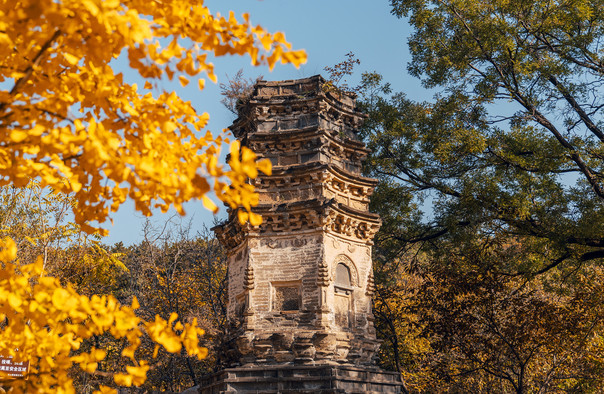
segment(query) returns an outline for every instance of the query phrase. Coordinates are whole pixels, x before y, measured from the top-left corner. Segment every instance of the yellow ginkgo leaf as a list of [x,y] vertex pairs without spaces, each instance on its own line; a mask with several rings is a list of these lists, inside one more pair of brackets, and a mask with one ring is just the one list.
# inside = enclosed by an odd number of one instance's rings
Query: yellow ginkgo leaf
[[252,212],[250,212],[249,215],[249,221],[251,225],[256,226],[258,226],[263,223],[262,216]]
[[205,195],[203,197],[202,195],[202,200],[203,206],[207,209],[211,211],[215,214],[218,212],[218,208],[214,202],[209,198]]
[[79,61],[80,59],[77,57],[69,53],[65,52],[63,55],[65,59],[68,63],[72,65],[76,65]]

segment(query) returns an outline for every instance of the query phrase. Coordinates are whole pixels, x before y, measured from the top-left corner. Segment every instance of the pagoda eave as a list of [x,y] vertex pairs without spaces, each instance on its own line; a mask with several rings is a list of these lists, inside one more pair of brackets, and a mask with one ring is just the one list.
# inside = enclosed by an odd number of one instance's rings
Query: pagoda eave
[[222,241],[232,246],[240,245],[246,238],[256,235],[279,234],[289,234],[301,232],[311,232],[324,231],[342,238],[371,245],[373,236],[379,229],[381,222],[379,215],[365,211],[354,209],[344,204],[339,203],[334,199],[314,199],[314,200],[280,204],[262,204],[255,207],[254,212],[263,216],[263,223],[257,226],[253,226],[248,223],[241,225],[238,220],[236,210],[232,212],[228,222],[213,229]]

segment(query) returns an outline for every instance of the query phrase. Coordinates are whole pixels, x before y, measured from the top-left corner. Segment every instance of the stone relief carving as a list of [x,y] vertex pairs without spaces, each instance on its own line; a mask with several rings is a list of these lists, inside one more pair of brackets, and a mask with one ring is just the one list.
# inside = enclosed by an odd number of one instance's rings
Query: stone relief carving
[[312,242],[316,242],[311,238],[281,238],[283,239],[275,238],[263,238],[259,243],[259,247],[267,247],[271,249],[279,249],[287,247],[301,247],[306,245]]
[[366,291],[366,295],[369,297],[372,297],[374,293],[375,289],[374,277],[373,270],[370,270],[367,281]]
[[329,285],[330,278],[328,265],[327,265],[326,261],[322,260],[321,260],[319,264],[318,271],[318,278],[317,283],[319,286],[323,286],[325,287]]
[[349,237],[365,241],[370,241],[378,230],[379,228],[379,223],[372,223],[356,218],[352,217],[334,210],[329,212],[326,222],[326,227],[330,230],[336,233]]

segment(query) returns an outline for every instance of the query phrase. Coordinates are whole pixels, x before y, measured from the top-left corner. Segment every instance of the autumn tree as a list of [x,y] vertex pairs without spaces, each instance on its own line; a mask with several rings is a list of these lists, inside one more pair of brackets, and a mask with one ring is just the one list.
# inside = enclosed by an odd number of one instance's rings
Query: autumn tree
[[82,294],[88,295],[113,293],[116,283],[126,270],[115,254],[110,253],[101,243],[102,237],[97,234],[87,234],[72,220],[71,209],[77,203],[72,195],[65,195],[46,188],[42,188],[37,180],[32,180],[23,188],[12,186],[0,187],[0,231],[3,237],[10,237],[17,245],[18,257],[21,264],[34,263],[38,256],[42,256],[45,271],[50,275],[58,278],[64,283],[70,283]]
[[[387,317],[399,325],[382,332],[382,336],[398,335],[398,360],[411,389],[423,390],[430,386],[455,391],[490,392],[600,391],[602,378],[602,310],[591,294],[601,294],[599,276],[604,258],[602,173],[604,140],[602,136],[602,3],[598,1],[489,1],[483,2],[391,0],[393,14],[409,20],[414,30],[409,42],[412,59],[408,69],[436,94],[432,102],[417,102],[401,93],[394,93],[378,74],[366,74],[361,87],[364,108],[370,115],[363,134],[373,152],[366,168],[368,175],[381,179],[372,201],[372,209],[383,217],[383,226],[376,238],[376,270],[399,273],[398,277],[385,276],[387,301],[396,304]],[[388,286],[405,291],[388,293]]]
[[400,183],[402,192],[417,191],[435,200],[435,218],[420,236],[424,239],[480,228],[485,233],[495,231],[542,241],[532,243],[535,252],[544,258],[528,267],[508,267],[508,273],[538,273],[560,264],[581,264],[588,261],[600,261],[604,257],[603,204],[604,134],[602,130],[602,27],[604,22],[601,1],[491,1],[476,3],[457,1],[393,1],[393,13],[408,18],[415,30],[409,45],[413,57],[408,69],[430,88],[442,88],[435,103],[415,103],[400,95],[390,102],[390,110],[407,115],[383,126],[384,132],[374,137],[375,160],[392,181]]
[[[230,170],[218,164],[219,149],[226,138],[203,131],[209,117],[161,86],[163,80],[176,78],[184,86],[193,78],[202,90],[205,75],[215,81],[214,71],[207,55],[250,55],[253,64],[300,63],[306,59],[303,51],[293,51],[282,33],[271,34],[249,22],[247,14],[239,22],[232,13],[227,18],[211,14],[202,2],[172,1],[168,3],[141,1],[38,1],[1,2],[0,7],[0,49],[5,55],[0,62],[0,186],[25,187],[31,179],[38,179],[40,186],[65,195],[73,193],[76,203],[71,207],[76,223],[86,232],[94,232],[129,197],[139,211],[148,216],[154,207],[166,210],[171,206],[182,213],[182,202],[200,198],[206,207],[215,211],[216,206],[205,194],[212,189],[218,198],[233,207],[243,206],[239,219],[259,224],[261,218],[250,211],[258,198],[246,180],[257,176],[259,170],[270,174],[270,165],[236,142],[231,145]],[[105,375],[121,386],[142,385],[149,367],[137,352],[145,334],[157,345],[154,351],[182,352],[204,358],[206,351],[199,346],[198,338],[203,332],[195,321],[179,322],[176,314],[146,322],[134,315],[139,303],[134,299],[131,307],[119,305],[114,296],[81,296],[70,286],[63,287],[57,279],[43,275],[43,260],[21,266],[17,260],[17,246],[10,238],[2,243],[0,275],[0,336],[4,355],[31,362],[28,378],[6,381],[13,390],[27,392],[47,390],[73,392],[72,381],[66,373],[73,364],[90,374]],[[98,369],[108,352],[95,347],[81,348],[82,342],[105,334],[123,342],[118,354],[126,361],[122,370],[115,373]],[[129,65],[145,82],[142,87],[126,82],[123,74],[115,71],[109,62],[121,56],[127,57]]]
[[[195,318],[205,332],[203,344],[209,349],[209,356],[201,361],[184,354],[172,354],[162,351],[152,362],[148,381],[144,387],[151,390],[161,390],[180,391],[198,384],[200,377],[212,371],[217,363],[218,351],[225,334],[226,324],[226,262],[224,249],[210,231],[206,229],[196,234],[191,234],[189,225],[182,223],[171,223],[156,227],[147,223],[144,227],[144,240],[140,243],[132,246],[125,251],[123,260],[130,272],[129,293],[137,298],[141,305],[140,312],[142,317],[148,319],[158,315],[165,318],[175,313],[187,320]],[[153,349],[152,343],[147,343],[150,353]]]
[[[298,65],[305,60],[305,53],[291,50],[282,33],[271,34],[259,27],[251,25],[247,14],[240,23],[232,14],[227,18],[213,14],[200,3],[177,1],[169,4],[141,1],[33,1],[17,3],[5,2],[0,10],[5,26],[0,37],[1,52],[8,54],[1,63],[3,88],[0,94],[0,130],[2,134],[2,185],[25,186],[30,179],[40,177],[42,187],[49,186],[64,193],[74,192],[78,203],[74,210],[76,222],[89,230],[92,221],[102,222],[129,197],[134,200],[137,210],[148,215],[152,207],[182,209],[182,203],[193,198],[204,199],[204,203],[214,209],[214,205],[205,195],[210,189],[209,179],[218,198],[234,206],[249,205],[254,193],[241,175],[252,175],[257,168],[252,155],[245,153],[243,165],[226,170],[217,163],[218,150],[225,137],[201,132],[207,123],[208,114],[198,114],[189,102],[184,102],[174,93],[161,88],[162,78],[177,78],[184,86],[193,77],[203,89],[205,76],[216,80],[208,55],[248,54],[254,64],[268,64],[271,68],[279,61]],[[130,67],[146,81],[143,87],[128,83],[109,63],[122,54],[128,57]],[[259,164],[267,172],[267,164]]]
[[[140,390],[178,392],[198,384],[201,377],[216,368],[226,326],[226,262],[223,248],[207,228],[195,234],[190,232],[190,222],[184,223],[175,216],[164,223],[152,226],[149,220],[143,227],[144,239],[140,243],[127,247],[120,243],[104,248],[105,253],[118,261],[107,261],[99,255],[90,256],[91,262],[87,264],[75,262],[69,266],[69,275],[78,291],[85,294],[108,294],[114,296],[121,305],[130,304],[135,297],[138,302],[137,316],[144,320],[152,320],[157,316],[167,320],[174,312],[184,321],[197,320],[198,324],[205,332],[201,342],[208,350],[208,356],[201,360],[184,352],[171,353],[159,348],[154,358],[155,344],[150,338],[142,337],[138,352],[148,363],[147,380],[141,385]],[[120,353],[124,342],[109,335],[98,335],[83,342],[81,348],[101,348],[107,351],[107,355],[100,365],[104,372],[119,372],[123,362]],[[110,377],[101,375],[90,375],[76,368],[71,368],[70,375],[78,392],[89,392],[100,384],[110,384]]]
[[[145,382],[149,365],[136,354],[144,334],[148,336],[155,342],[158,351],[161,347],[170,352],[180,352],[183,348],[190,354],[201,358],[205,357],[207,350],[199,346],[199,336],[204,333],[194,320],[184,324],[178,321],[175,313],[166,320],[156,316],[155,321],[144,322],[133,311],[139,307],[137,301],[133,299],[132,306],[121,306],[113,296],[95,295],[91,297],[80,295],[69,285],[63,286],[58,279],[44,275],[42,257],[35,263],[24,265],[14,265],[18,249],[13,241],[9,239],[1,244],[0,259],[2,266],[0,270],[0,318],[2,322],[0,337],[3,344],[2,355],[18,361],[28,361],[30,370],[22,378],[6,379],[8,371],[1,371],[4,380],[3,384],[15,392],[49,391],[64,392],[74,392],[72,381],[68,374],[70,367],[75,364],[86,373],[104,375],[114,380],[117,385],[138,386]],[[107,355],[107,350],[96,347],[81,347],[83,341],[100,335],[109,335],[121,341],[120,355],[123,359],[122,370],[112,373],[98,368]],[[116,392],[105,386],[100,386],[100,392]]]
[[572,275],[552,271],[531,279],[501,275],[484,266],[485,261],[492,259],[494,254],[477,251],[472,256],[466,251],[463,255],[451,254],[445,259],[435,259],[424,267],[421,276],[424,280],[417,288],[417,295],[414,299],[417,321],[421,322],[422,332],[418,337],[428,341],[431,347],[419,355],[423,374],[408,375],[418,388],[435,385],[452,391],[484,393],[499,392],[598,392],[602,390],[604,328],[602,324],[603,309],[600,300],[604,293],[598,279],[603,271],[601,267],[589,266]]
[[55,255],[56,251],[67,247],[74,243],[84,244],[90,236],[80,231],[79,226],[69,220],[69,215],[75,202],[71,195],[58,194],[41,187],[38,181],[32,179],[26,186],[20,188],[13,186],[0,187],[0,231],[3,237],[9,237],[17,243],[21,263],[33,263],[39,255],[43,256],[46,270],[58,260]]

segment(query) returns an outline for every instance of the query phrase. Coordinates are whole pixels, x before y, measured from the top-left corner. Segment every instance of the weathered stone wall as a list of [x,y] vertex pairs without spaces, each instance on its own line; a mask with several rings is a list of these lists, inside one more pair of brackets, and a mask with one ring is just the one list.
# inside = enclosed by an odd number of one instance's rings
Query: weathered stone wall
[[[380,343],[375,338],[374,320],[371,308],[372,286],[372,273],[371,246],[361,242],[357,242],[326,234],[324,241],[324,253],[328,268],[331,274],[330,283],[327,293],[327,303],[330,313],[330,330],[337,333],[346,333],[346,336],[341,335],[337,338],[347,338],[338,345],[337,358],[360,364],[372,364]],[[336,271],[339,264],[345,265],[349,269],[351,283],[350,290],[343,286],[338,286]],[[349,309],[347,319],[342,316],[346,311],[347,305]]]
[[[253,291],[254,310],[258,315],[255,326],[261,329],[273,326],[276,322],[279,326],[281,311],[275,309],[273,301],[276,287],[295,287],[299,289],[300,306],[299,311],[302,313],[314,310],[317,306],[318,292],[316,285],[316,279],[318,263],[323,257],[322,236],[315,234],[307,235],[291,235],[283,237],[269,237],[250,240],[250,263],[255,269],[257,281],[257,285]],[[289,313],[294,311],[283,311]],[[297,323],[303,325],[302,321]]]
[[[252,239],[248,242],[250,267],[254,267],[254,288],[248,292],[251,307],[247,309],[236,339],[240,352],[238,358],[241,365],[315,362],[338,363],[371,364],[378,346],[375,336],[371,311],[371,294],[367,292],[371,268],[370,246],[322,234],[301,234],[294,237],[277,237],[273,239]],[[336,269],[339,264],[346,265],[350,274],[350,286],[338,286],[336,279]],[[322,288],[318,286],[319,268],[322,264],[326,267],[329,285]],[[293,294],[295,299],[291,307],[282,308]],[[242,316],[239,306],[232,309],[233,316]],[[244,297],[240,295],[233,297],[237,306]],[[238,279],[244,277],[239,269]]]
[[362,243],[347,240],[343,240],[333,236],[325,235],[325,260],[328,264],[331,274],[331,279],[329,295],[327,300],[329,305],[333,305],[334,302],[332,297],[335,293],[334,287],[336,286],[335,279],[335,273],[337,264],[342,263],[349,267],[350,271],[353,290],[351,296],[353,302],[352,307],[352,311],[360,315],[368,313],[370,310],[371,299],[367,294],[367,286],[369,274],[372,269],[371,260],[371,247]]
[[244,286],[246,269],[248,265],[248,252],[247,241],[230,251],[228,258],[228,299],[227,314],[229,319],[235,319],[243,314],[245,305],[245,290]]

